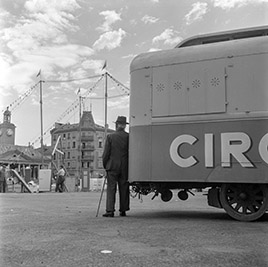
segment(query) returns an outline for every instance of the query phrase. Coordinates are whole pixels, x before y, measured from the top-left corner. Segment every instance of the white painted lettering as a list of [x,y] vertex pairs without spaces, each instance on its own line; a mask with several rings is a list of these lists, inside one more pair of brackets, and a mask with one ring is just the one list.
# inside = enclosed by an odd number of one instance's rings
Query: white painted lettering
[[262,159],[268,164],[268,148],[267,150],[268,146],[268,133],[266,134],[262,137],[262,138],[259,143],[259,153]]
[[214,167],[214,152],[213,148],[214,136],[213,134],[205,134],[205,166],[208,167]]
[[[254,167],[254,166],[243,153],[247,152],[251,145],[251,141],[248,135],[242,132],[233,132],[231,133],[222,133],[221,136],[221,151],[222,167],[230,167],[231,165],[231,155],[240,163],[242,167]],[[239,142],[240,143],[235,143],[235,142]]]
[[[249,135],[243,132],[231,132],[227,133],[221,133],[221,167],[232,167],[232,158],[236,159],[236,160],[242,167],[249,168],[253,168],[254,166],[250,160],[245,154],[251,147],[252,143],[251,139]],[[184,134],[175,138],[171,144],[170,149],[170,156],[173,162],[179,166],[185,168],[190,167],[198,163],[198,159],[192,155],[186,158],[183,157],[180,153],[180,147],[185,144],[192,145],[201,140],[191,135]],[[205,133],[204,136],[204,161],[205,167],[213,168],[215,164],[215,160],[214,133]],[[258,147],[258,151],[261,158],[268,165],[268,133],[266,133],[259,142]]]
[[179,153],[179,148],[182,144],[186,143],[187,144],[193,145],[197,140],[194,136],[190,135],[181,135],[176,138],[175,138],[171,144],[170,149],[170,156],[174,163],[181,167],[186,168],[192,166],[197,163],[197,161],[194,156],[191,156],[187,158],[183,158]]

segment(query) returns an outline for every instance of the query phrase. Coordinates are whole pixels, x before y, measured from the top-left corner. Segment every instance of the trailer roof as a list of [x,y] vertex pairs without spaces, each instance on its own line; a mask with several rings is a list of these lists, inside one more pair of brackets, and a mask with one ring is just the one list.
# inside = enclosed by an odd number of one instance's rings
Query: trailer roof
[[[264,27],[260,27],[221,33],[216,34],[212,34],[190,38],[191,39],[186,40],[176,47],[180,49],[173,49],[150,52],[140,54],[133,59],[130,65],[130,73],[135,70],[151,67],[157,67],[167,65],[177,64],[224,58],[230,57],[243,56],[253,54],[268,53],[268,26]],[[226,42],[228,36],[228,45]]]
[[239,39],[250,38],[268,35],[268,25],[265,26],[248,28],[229,31],[220,32],[201,35],[194,36],[184,40],[178,44],[175,48],[179,48],[184,47],[198,45],[207,44],[211,43],[222,42]]

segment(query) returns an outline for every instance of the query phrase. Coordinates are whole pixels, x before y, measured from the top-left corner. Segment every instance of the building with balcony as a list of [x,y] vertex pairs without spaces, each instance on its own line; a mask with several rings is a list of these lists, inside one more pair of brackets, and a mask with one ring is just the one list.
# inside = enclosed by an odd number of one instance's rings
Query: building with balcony
[[[90,185],[90,178],[95,178],[102,177],[105,173],[102,164],[102,157],[105,133],[105,127],[95,124],[92,113],[91,111],[84,111],[81,118],[80,122],[76,124],[68,124],[56,123],[54,128],[51,131],[51,144],[53,149],[57,144],[57,149],[64,153],[55,153],[52,157],[52,166],[54,173],[59,166],[59,165],[63,164],[68,172],[68,177],[72,180],[68,182],[69,187],[76,187],[79,183],[83,191],[89,191]],[[114,132],[111,129],[107,129],[107,133]]]

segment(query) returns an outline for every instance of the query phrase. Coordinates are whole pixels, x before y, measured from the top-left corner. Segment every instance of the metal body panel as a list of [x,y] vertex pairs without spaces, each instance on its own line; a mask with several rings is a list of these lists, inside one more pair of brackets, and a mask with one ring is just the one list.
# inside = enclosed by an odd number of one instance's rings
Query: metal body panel
[[132,126],[139,125],[147,125],[151,124],[151,89],[150,91],[151,85],[151,69],[144,69],[134,72],[131,76],[131,88],[136,88],[130,91],[130,96],[132,104],[133,103],[130,107],[130,123]]
[[189,63],[182,65],[163,66],[151,69],[153,73],[152,78],[153,82],[152,91],[152,117],[186,115],[197,114],[216,113],[225,112],[225,106],[226,102],[225,97],[225,79],[224,60],[216,61]]
[[[268,162],[265,161],[260,154],[259,144],[262,139],[268,132],[268,119],[256,119],[252,120],[240,120],[228,121],[184,123],[161,125],[133,127],[130,137],[130,167],[129,178],[130,182],[197,182],[220,183],[230,182],[241,183],[268,183]],[[193,165],[186,167],[178,166],[172,159],[170,155],[171,144],[177,137],[189,135],[195,138],[194,144],[183,142],[175,148],[182,159],[193,157],[195,161]],[[238,137],[230,140],[229,147],[222,146],[223,138],[222,134],[228,134],[230,133],[249,136],[250,142],[247,150],[240,153],[242,141]],[[223,155],[227,153],[225,149],[233,151],[234,155],[244,154],[241,162],[231,154],[229,158],[230,162],[229,166],[223,160]],[[206,140],[206,135],[213,136],[213,139],[205,144]]]
[[152,154],[151,148],[152,142],[151,132],[152,128],[149,126],[139,126],[130,128],[129,149],[129,180],[132,181],[138,180],[142,181],[144,179],[151,179]]

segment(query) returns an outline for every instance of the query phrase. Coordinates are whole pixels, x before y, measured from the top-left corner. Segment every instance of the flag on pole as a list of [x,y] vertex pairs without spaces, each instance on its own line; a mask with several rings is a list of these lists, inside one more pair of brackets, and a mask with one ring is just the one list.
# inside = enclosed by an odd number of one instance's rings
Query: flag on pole
[[106,68],[107,64],[107,63],[106,59],[102,68],[102,70]]
[[41,74],[41,69],[40,69],[36,77],[40,76]]
[[55,145],[52,152],[52,157],[55,153],[56,152],[57,152],[63,155],[64,155],[64,152],[60,150],[57,148],[60,140],[61,138],[60,134],[58,137]]

